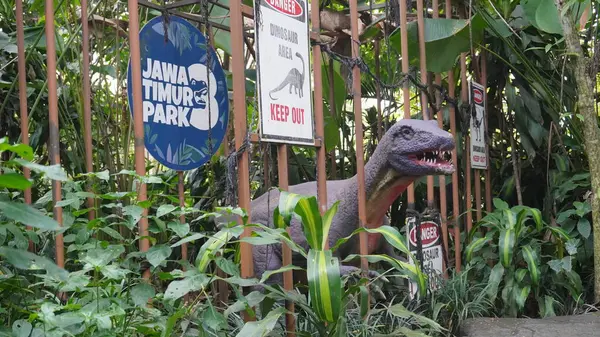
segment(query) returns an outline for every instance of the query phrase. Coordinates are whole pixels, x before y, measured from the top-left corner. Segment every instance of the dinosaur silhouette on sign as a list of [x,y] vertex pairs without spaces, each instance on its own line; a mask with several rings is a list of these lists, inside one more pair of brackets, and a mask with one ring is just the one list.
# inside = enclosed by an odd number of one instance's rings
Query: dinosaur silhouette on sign
[[302,73],[297,68],[293,68],[289,71],[287,75],[281,84],[269,92],[269,96],[274,100],[278,100],[271,95],[277,92],[289,85],[289,93],[292,94],[292,89],[293,87],[295,92],[301,99],[303,96],[303,87],[305,76],[305,62],[299,51],[294,54],[301,60],[302,64]]
[[473,107],[471,116],[474,121],[474,124],[473,122],[476,132],[476,141],[481,141],[481,126],[483,118],[483,116],[482,116],[479,118],[478,119],[477,108],[475,107]]

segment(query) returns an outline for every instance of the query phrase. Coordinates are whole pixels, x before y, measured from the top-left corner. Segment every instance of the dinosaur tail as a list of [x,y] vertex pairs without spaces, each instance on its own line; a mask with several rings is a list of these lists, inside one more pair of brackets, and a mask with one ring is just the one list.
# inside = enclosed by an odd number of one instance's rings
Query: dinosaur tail
[[269,92],[269,96],[270,96],[272,100],[277,100],[277,98],[274,98],[272,95],[272,94],[281,90],[288,84],[288,78],[286,77],[282,82],[280,85],[273,89]]
[[297,52],[295,53],[296,57],[297,57],[301,60],[302,64],[302,76],[304,79],[305,75],[305,62],[302,56],[299,52]]

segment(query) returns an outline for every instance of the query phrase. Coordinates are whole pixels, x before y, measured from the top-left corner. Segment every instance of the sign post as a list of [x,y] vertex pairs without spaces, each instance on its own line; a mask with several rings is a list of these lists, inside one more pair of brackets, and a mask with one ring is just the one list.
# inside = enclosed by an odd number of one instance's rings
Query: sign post
[[[157,16],[149,21],[140,31],[140,43],[142,74],[142,104],[145,146],[152,157],[170,169],[181,171],[195,169],[207,162],[218,149],[226,133],[229,113],[229,99],[225,74],[214,51],[207,43],[205,36],[193,25],[180,17],[172,16]],[[133,115],[133,94],[131,86],[131,70],[129,65],[128,72],[128,96],[130,109]]]
[[[423,214],[414,213],[417,215],[409,215],[408,212],[406,216],[408,236],[407,234],[408,247],[412,255],[419,260],[419,265],[428,278],[429,290],[433,291],[439,287],[439,282],[443,277],[443,262],[444,256],[440,226],[441,221],[439,213],[435,212],[426,212]],[[412,300],[418,292],[418,287],[416,283],[411,281],[409,284],[409,293]],[[416,262],[409,258],[409,263],[414,265]]]
[[484,86],[471,80],[469,95],[470,102],[474,105],[471,110],[470,127],[471,134],[470,143],[470,153],[471,167],[474,169],[487,169],[487,156],[485,134],[486,127],[485,108],[485,101]]
[[310,80],[310,51],[307,3],[303,0],[256,0],[255,5],[255,17],[260,19],[255,21],[255,28],[257,44],[257,86],[259,95],[260,127],[261,141],[314,146],[314,118],[313,113]]

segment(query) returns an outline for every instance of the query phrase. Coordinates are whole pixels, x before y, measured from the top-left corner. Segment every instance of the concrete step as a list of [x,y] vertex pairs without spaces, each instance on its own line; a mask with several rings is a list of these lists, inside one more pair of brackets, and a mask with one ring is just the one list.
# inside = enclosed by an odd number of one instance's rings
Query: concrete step
[[596,336],[600,337],[600,313],[589,313],[580,315],[551,317],[542,319],[514,318],[475,318],[466,320],[461,327],[461,331],[460,336],[465,337],[589,337]]

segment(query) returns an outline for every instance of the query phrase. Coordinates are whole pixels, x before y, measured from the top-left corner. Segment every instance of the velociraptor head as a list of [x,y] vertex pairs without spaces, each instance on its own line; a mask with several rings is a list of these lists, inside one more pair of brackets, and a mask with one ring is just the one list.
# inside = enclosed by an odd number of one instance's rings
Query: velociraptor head
[[388,163],[396,173],[408,176],[441,175],[453,174],[455,168],[451,161],[450,151],[454,149],[455,142],[451,134],[439,127],[437,121],[432,120],[401,119],[390,128],[383,137],[379,146],[384,145]]

